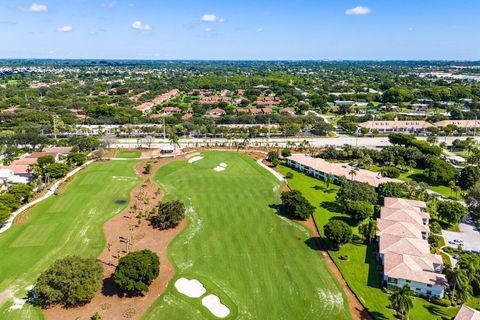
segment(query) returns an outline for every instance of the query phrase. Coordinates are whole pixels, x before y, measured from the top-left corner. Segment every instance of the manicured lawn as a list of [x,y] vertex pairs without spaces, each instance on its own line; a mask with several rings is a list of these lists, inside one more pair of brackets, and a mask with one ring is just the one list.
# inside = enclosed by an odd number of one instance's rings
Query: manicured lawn
[[[63,193],[57,196],[53,196],[31,209],[26,223],[15,225],[0,237],[0,293],[7,289],[14,291],[17,298],[23,298],[26,287],[34,283],[39,274],[47,268],[58,258],[73,254],[88,257],[97,257],[105,246],[104,236],[102,226],[110,218],[121,211],[128,203],[131,190],[139,181],[133,170],[134,161],[112,161],[103,163],[95,163],[77,174],[65,189]],[[0,307],[0,319],[42,319],[42,314],[40,309],[25,305],[21,311],[8,311],[9,302]]]
[[[357,239],[353,243],[342,246],[339,251],[329,251],[345,279],[354,292],[369,311],[377,319],[394,319],[392,311],[388,308],[389,304],[388,295],[382,291],[382,286],[380,274],[378,270],[374,251]],[[330,186],[330,190],[326,189],[324,182],[301,173],[284,166],[280,166],[280,171],[284,174],[291,171],[294,177],[288,181],[289,186],[293,189],[300,190],[303,194],[316,208],[314,215],[315,221],[320,232],[323,233],[323,225],[331,219],[341,219],[353,226],[353,221],[346,215],[342,213],[342,209],[335,201],[337,186]],[[457,312],[459,308],[445,308],[434,305],[421,298],[414,298],[414,307],[409,315],[411,320],[436,319],[451,319]],[[348,260],[340,260],[339,256],[348,256]],[[354,226],[354,234],[358,235],[358,230]]]
[[115,156],[118,158],[124,158],[131,159],[140,158],[141,154],[141,152],[139,151],[118,151]]
[[[180,199],[187,205],[189,225],[169,246],[169,256],[177,271],[176,277],[196,278],[206,285],[207,293],[217,294],[232,311],[229,319],[351,319],[346,299],[338,283],[331,273],[316,247],[309,231],[299,224],[277,214],[281,185],[272,174],[256,164],[255,160],[241,154],[222,152],[204,152],[205,159],[191,164],[185,161],[173,163],[161,168],[156,177],[167,193],[165,199]],[[193,299],[179,294],[173,286],[175,278],[167,290],[145,314],[142,319],[216,319],[201,304],[201,299]],[[212,169],[222,162],[229,164],[224,172],[216,172]]]

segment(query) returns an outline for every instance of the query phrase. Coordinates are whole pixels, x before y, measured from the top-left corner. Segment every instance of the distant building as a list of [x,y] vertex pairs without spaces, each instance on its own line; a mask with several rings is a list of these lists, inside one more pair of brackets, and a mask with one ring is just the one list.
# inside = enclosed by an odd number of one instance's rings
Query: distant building
[[220,108],[216,108],[214,109],[208,110],[207,113],[210,117],[214,118],[218,118],[218,117],[226,115],[226,111]]
[[435,126],[440,127],[445,127],[450,125],[465,129],[475,129],[480,128],[480,120],[444,120],[435,123]]
[[268,96],[266,97],[258,97],[256,101],[256,104],[260,106],[269,105],[277,105],[281,104],[281,99],[278,97],[274,97]]
[[231,102],[231,98],[230,97],[222,96],[212,96],[210,97],[206,96],[202,96],[199,101],[200,104],[203,105],[208,105],[222,103],[229,103]]
[[143,103],[134,108],[144,113],[149,112],[150,112],[152,108],[169,100],[178,95],[180,91],[177,89],[173,89],[171,90],[158,96],[152,100],[153,101]]
[[282,108],[278,111],[281,113],[293,115],[295,115],[295,110],[292,108],[285,107],[287,108]]
[[454,320],[480,320],[480,311],[478,311],[464,304],[460,309],[457,314]]
[[392,133],[396,132],[411,133],[421,134],[426,132],[428,128],[435,126],[425,121],[417,121],[413,120],[403,121],[395,120],[391,121],[385,120],[380,120],[378,121],[369,121],[358,124],[360,128],[365,128],[369,130],[369,132],[376,130],[381,133]]

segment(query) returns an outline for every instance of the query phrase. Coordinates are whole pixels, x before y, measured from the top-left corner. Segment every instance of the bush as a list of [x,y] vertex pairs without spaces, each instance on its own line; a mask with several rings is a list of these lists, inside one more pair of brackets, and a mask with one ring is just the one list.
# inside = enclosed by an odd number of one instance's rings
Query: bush
[[285,176],[286,179],[292,179],[294,175],[293,174],[292,172],[287,172]]
[[296,190],[286,192],[282,192],[281,197],[282,205],[285,213],[295,218],[305,220],[314,212],[315,207],[302,195],[300,191]]
[[282,157],[285,158],[290,157],[291,155],[291,150],[288,148],[286,148],[282,150],[281,153]]
[[278,158],[278,152],[276,151],[269,151],[267,155],[267,160],[270,162],[274,162],[272,161],[278,160],[279,156]]
[[160,262],[157,254],[149,250],[145,249],[140,251],[131,252],[120,259],[115,271],[113,275],[115,283],[123,290],[133,295],[138,295],[144,292],[148,292],[149,286],[159,275]]
[[331,242],[339,246],[346,243],[350,242],[353,234],[350,226],[344,222],[339,220],[330,220],[324,227],[324,233],[326,238]]
[[0,203],[0,227],[3,226],[6,221],[10,217],[11,213],[11,210],[6,206],[2,203]]
[[36,282],[33,292],[42,306],[47,306],[55,304],[64,304],[68,306],[73,306],[89,302],[102,287],[103,273],[102,265],[95,259],[84,259],[77,256],[70,256],[65,258],[58,260],[48,269],[41,274]]
[[70,153],[67,157],[67,164],[71,166],[79,166],[86,162],[87,158],[86,154],[82,152],[72,152],[74,153]]
[[447,299],[435,297],[431,297],[431,299],[430,301],[434,304],[444,307],[450,307],[451,305],[451,301]]
[[441,225],[436,221],[431,221],[429,225],[430,229],[431,232],[435,234],[440,234],[442,230]]
[[181,201],[175,200],[176,201],[164,202],[160,203],[158,210],[156,215],[151,216],[150,221],[153,226],[162,230],[176,227],[180,222],[184,218],[186,209],[184,205]]
[[400,170],[395,167],[389,166],[385,166],[387,167],[383,167],[381,171],[382,175],[391,178],[397,178],[399,177],[401,173]]
[[443,237],[438,235],[432,234],[430,234],[428,240],[429,244],[433,247],[435,248],[439,248],[443,243]]
[[150,173],[152,169],[152,165],[149,163],[148,162],[144,168],[144,173],[146,174],[150,174]]

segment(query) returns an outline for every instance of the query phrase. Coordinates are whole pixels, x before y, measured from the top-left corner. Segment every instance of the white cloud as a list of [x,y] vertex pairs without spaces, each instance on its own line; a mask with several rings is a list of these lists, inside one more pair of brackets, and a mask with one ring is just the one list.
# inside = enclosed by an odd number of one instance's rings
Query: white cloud
[[27,11],[38,13],[43,12],[47,12],[48,10],[48,9],[47,5],[43,4],[32,3],[28,8]]
[[142,23],[141,21],[134,21],[131,26],[134,29],[139,30],[143,30],[148,31],[152,29],[151,25]]
[[356,7],[348,9],[345,12],[345,14],[350,15],[366,15],[370,13],[371,13],[371,9],[367,7],[361,6],[356,6]]
[[56,31],[59,32],[69,32],[73,31],[73,30],[72,26],[68,25],[64,25],[66,26],[63,26],[56,28]]
[[225,19],[214,14],[204,14],[201,18],[202,21],[207,22],[217,22],[222,23],[226,20]]
[[213,31],[213,29],[208,27],[204,29],[205,32],[209,32]]
[[263,32],[264,30],[264,29],[260,27],[261,28],[257,28],[257,32]]
[[107,2],[102,4],[102,7],[109,9],[113,9],[115,7],[116,3],[116,1],[111,1],[113,2]]

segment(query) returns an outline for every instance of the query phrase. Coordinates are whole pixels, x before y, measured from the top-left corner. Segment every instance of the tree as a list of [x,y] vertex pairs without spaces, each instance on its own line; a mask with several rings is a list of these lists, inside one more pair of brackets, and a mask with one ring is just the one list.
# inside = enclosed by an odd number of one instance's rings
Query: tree
[[463,220],[467,213],[467,208],[459,202],[453,201],[439,201],[436,205],[436,211],[439,218],[446,222],[450,224],[456,224]]
[[54,163],[48,164],[45,168],[45,175],[50,177],[51,178],[56,179],[64,177],[68,172],[69,172],[70,168],[69,166],[63,163],[57,162],[59,163]]
[[392,308],[398,312],[401,316],[401,319],[403,319],[407,316],[409,311],[413,308],[412,293],[408,285],[403,285],[405,286],[396,288],[389,298]]
[[377,194],[372,186],[366,183],[354,181],[348,181],[346,180],[341,183],[341,186],[337,194],[337,201],[343,205],[347,200],[358,201],[367,201],[373,204],[377,204]]
[[309,218],[316,208],[304,197],[300,191],[296,190],[291,190],[293,191],[282,192],[281,196],[282,206],[285,213],[290,216],[297,219],[305,220]]
[[96,150],[102,146],[102,142],[97,138],[99,137],[91,136],[74,136],[76,137],[71,137],[68,142],[69,145],[74,147],[75,152],[83,152]]
[[8,194],[14,195],[17,199],[20,202],[24,203],[28,201],[33,193],[33,189],[32,186],[25,184],[16,184],[18,185],[14,185],[8,189]]
[[357,174],[357,171],[355,169],[351,169],[353,170],[350,170],[349,174],[351,178],[351,180],[354,180],[354,178]]
[[425,165],[426,168],[423,173],[426,178],[432,182],[438,184],[447,185],[451,181],[456,181],[459,174],[457,170],[450,164],[443,160],[435,156],[431,156],[426,158]]
[[377,220],[371,218],[367,220],[360,223],[358,227],[360,233],[363,237],[368,243],[369,244],[371,244],[372,240],[375,239],[377,228]]
[[353,235],[352,230],[350,226],[344,222],[339,220],[330,220],[324,227],[324,233],[326,238],[331,242],[339,246],[340,246],[351,241]]
[[149,163],[147,163],[144,168],[144,173],[146,174],[150,174],[150,173],[152,169],[152,165]]
[[479,181],[480,181],[480,168],[476,166],[467,166],[461,171],[459,179],[458,184],[461,188],[465,190],[470,188],[474,185]]
[[457,266],[457,267],[449,272],[448,272],[447,276],[453,288],[452,292],[452,296],[456,297],[456,290],[464,290],[468,285],[468,278],[465,270],[464,270]]
[[162,230],[176,227],[183,218],[184,218],[186,209],[183,203],[177,199],[173,201],[165,202],[161,202],[158,208],[157,214],[151,216],[150,221],[153,227],[158,228]]
[[373,216],[374,211],[374,207],[373,206],[370,202],[364,201],[358,201],[346,200],[345,205],[346,213],[350,215],[357,221],[361,221],[372,216]]
[[20,207],[21,204],[19,199],[14,195],[9,193],[4,194],[0,195],[0,204],[2,204],[12,211]]
[[68,256],[54,262],[52,266],[42,273],[37,280],[33,291],[42,306],[48,306],[54,304],[64,304],[68,306],[73,306],[89,302],[101,288],[103,279],[103,269],[100,263],[96,259],[90,258],[85,259],[77,256]]
[[2,203],[0,203],[0,227],[2,227],[6,221],[10,217],[11,213],[11,210],[7,206]]
[[473,219],[476,221],[480,220],[480,182],[477,182],[474,186],[470,188],[467,194],[466,199],[466,203],[468,207],[470,213]]
[[395,167],[389,166],[384,166],[386,167],[382,167],[380,172],[382,176],[392,178],[397,178],[399,177],[401,173],[400,170]]
[[82,152],[73,152],[68,155],[66,160],[68,165],[71,166],[79,166],[86,162],[87,158],[86,154]]
[[380,198],[391,197],[402,198],[404,195],[402,184],[394,182],[387,182],[379,185],[376,190]]
[[119,288],[128,293],[134,295],[139,295],[144,292],[148,292],[149,286],[159,275],[160,262],[157,254],[145,248],[144,250],[131,252],[120,259],[115,271],[113,275],[115,284],[119,285]]
[[274,161],[278,160],[279,156],[278,158],[278,152],[274,151],[269,151],[267,155],[267,159],[268,161],[273,163]]
[[54,157],[50,155],[45,155],[47,156],[41,156],[37,158],[37,163],[41,169],[45,168],[48,164],[55,163],[55,159]]

